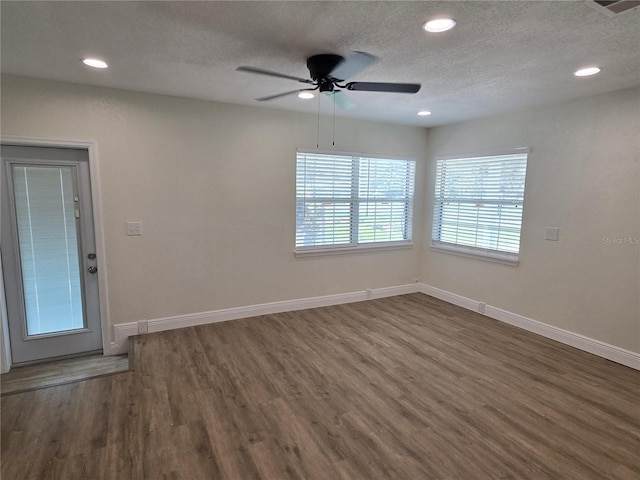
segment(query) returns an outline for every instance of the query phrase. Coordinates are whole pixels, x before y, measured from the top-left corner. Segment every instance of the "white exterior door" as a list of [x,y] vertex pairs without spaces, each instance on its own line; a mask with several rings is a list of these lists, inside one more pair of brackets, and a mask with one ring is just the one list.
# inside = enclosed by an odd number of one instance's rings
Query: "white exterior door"
[[34,147],[2,145],[2,168],[1,249],[12,359],[12,364],[17,364],[87,352],[100,351],[102,347],[102,336],[96,254],[88,154],[87,149]]

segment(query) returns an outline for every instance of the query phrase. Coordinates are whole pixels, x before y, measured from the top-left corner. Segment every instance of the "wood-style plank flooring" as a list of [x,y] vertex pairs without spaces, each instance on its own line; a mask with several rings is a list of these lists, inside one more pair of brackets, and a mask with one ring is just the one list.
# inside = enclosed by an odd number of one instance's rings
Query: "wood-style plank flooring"
[[27,479],[350,479],[555,479],[640,479],[640,372],[587,354],[418,293],[366,302],[278,314],[140,336],[135,341],[135,371],[10,396],[2,398],[2,480]]
[[127,355],[107,356],[100,354],[82,356],[24,366],[15,367],[10,372],[0,375],[0,394],[4,396],[27,391],[75,382],[104,375],[108,375],[129,370],[129,361]]

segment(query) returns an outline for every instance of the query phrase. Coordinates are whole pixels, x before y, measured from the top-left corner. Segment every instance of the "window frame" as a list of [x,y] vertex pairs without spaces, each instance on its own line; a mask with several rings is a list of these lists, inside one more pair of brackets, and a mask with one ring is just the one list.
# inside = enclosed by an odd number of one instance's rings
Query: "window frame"
[[[436,160],[436,171],[434,177],[434,184],[432,218],[432,228],[430,249],[438,252],[515,266],[519,265],[522,242],[522,227],[524,223],[524,207],[526,191],[526,179],[531,149],[527,147],[502,150],[477,153],[446,155],[437,155]],[[525,163],[520,220],[520,230],[517,252],[509,252],[502,250],[445,242],[435,238],[438,229],[442,229],[442,223],[436,224],[436,211],[440,202],[438,195],[436,191],[438,180],[438,166],[441,161],[464,159],[499,157],[512,155],[525,155]],[[441,234],[437,233],[439,239]]]
[[[413,248],[413,226],[415,202],[416,175],[417,163],[415,157],[405,156],[371,154],[359,152],[349,152],[298,148],[296,152],[296,224],[295,222],[296,232],[294,239],[294,256],[314,256],[357,253],[409,248]],[[350,218],[349,243],[320,245],[298,246],[297,240],[298,219],[297,215],[298,205],[303,197],[298,197],[298,154],[322,155],[344,157],[351,157],[351,196],[348,198],[332,197],[338,201],[350,204]],[[403,162],[411,165],[406,174],[411,174],[410,195],[403,200],[384,198],[366,197],[360,195],[360,163],[362,159],[389,160]],[[407,239],[358,243],[359,230],[360,206],[367,203],[390,202],[396,202],[403,201],[408,211],[405,215],[404,235]],[[307,203],[312,203],[307,199]]]

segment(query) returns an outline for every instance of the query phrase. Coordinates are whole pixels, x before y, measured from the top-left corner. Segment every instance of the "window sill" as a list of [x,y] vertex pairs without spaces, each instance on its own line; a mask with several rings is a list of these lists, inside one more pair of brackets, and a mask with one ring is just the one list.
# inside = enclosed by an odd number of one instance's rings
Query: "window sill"
[[469,258],[512,266],[518,266],[519,262],[519,258],[517,254],[511,254],[507,253],[495,252],[467,247],[450,245],[448,244],[431,244],[430,249],[437,252],[465,257]]
[[365,253],[404,249],[408,249],[413,248],[413,242],[401,242],[403,243],[383,244],[377,244],[343,247],[336,247],[298,250],[294,250],[294,255],[297,257],[309,257],[350,254]]

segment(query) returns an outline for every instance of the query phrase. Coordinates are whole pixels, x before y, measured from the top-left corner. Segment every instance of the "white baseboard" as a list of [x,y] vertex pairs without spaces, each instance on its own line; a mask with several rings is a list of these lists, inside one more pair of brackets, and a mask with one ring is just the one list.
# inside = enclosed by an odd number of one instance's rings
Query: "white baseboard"
[[[149,332],[155,332],[277,313],[356,302],[405,294],[420,292],[509,324],[635,369],[640,371],[640,354],[618,347],[492,306],[483,304],[475,300],[425,284],[411,284],[338,294],[290,300],[223,309],[206,312],[146,320]],[[115,341],[111,343],[110,355],[126,353],[130,336],[137,335],[139,322],[130,322],[114,325]]]
[[480,306],[480,302],[431,286],[424,284],[419,284],[419,291],[425,294],[445,301],[472,311],[479,312]]
[[128,323],[123,323],[114,325],[115,337],[115,341],[110,343],[110,352],[104,354],[106,355],[115,355],[127,353],[128,349],[128,338],[138,334],[138,322],[130,322]]
[[[397,286],[387,287],[347,293],[305,298],[223,309],[206,312],[168,317],[147,320],[148,333],[200,325],[284,312],[356,302],[418,292],[419,284],[415,283]],[[115,341],[111,343],[111,355],[126,353],[128,346],[128,337],[138,334],[138,321],[114,325],[115,335]]]
[[[566,330],[511,312],[488,305],[484,305],[477,301],[425,284],[419,284],[419,291],[423,293],[487,316],[500,321],[579,349],[640,371],[640,354]],[[480,311],[482,306],[485,312]]]

